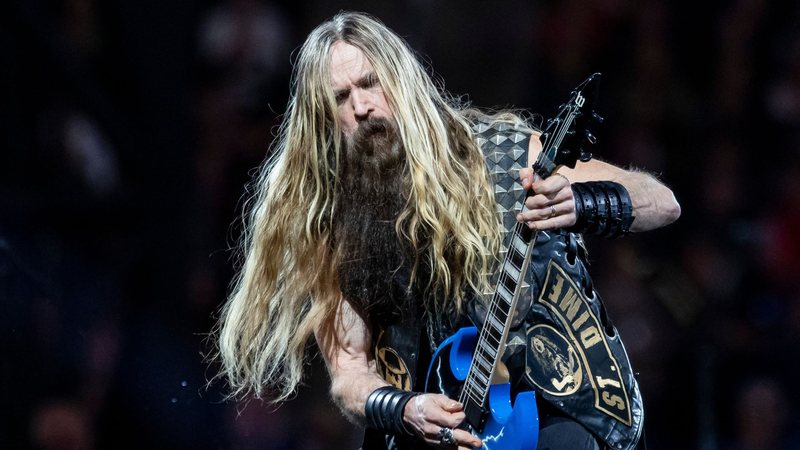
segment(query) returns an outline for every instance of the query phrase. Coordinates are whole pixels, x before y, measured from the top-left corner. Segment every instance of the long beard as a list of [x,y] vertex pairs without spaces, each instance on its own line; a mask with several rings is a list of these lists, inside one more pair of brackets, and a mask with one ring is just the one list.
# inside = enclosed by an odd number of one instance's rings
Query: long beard
[[334,217],[334,237],[340,261],[338,271],[340,287],[345,297],[363,312],[372,314],[396,311],[398,307],[403,307],[411,297],[410,269],[413,253],[407,241],[399,238],[395,227],[399,214],[405,209],[408,198],[409,186],[405,158],[405,153],[394,124],[384,119],[372,119],[360,124],[358,130],[344,143],[345,154],[341,161],[337,186],[337,199]]

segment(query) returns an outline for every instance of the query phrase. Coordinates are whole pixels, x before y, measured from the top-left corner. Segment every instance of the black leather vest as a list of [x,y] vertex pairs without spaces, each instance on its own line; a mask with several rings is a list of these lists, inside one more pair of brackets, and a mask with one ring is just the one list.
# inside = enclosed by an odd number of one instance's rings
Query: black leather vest
[[[640,391],[619,333],[608,318],[601,299],[595,290],[586,266],[586,250],[581,236],[561,229],[538,233],[532,252],[528,280],[523,285],[504,357],[515,391],[535,389],[540,400],[548,403],[542,410],[552,407],[577,420],[613,449],[629,450],[635,447],[640,436],[643,422],[643,406]],[[476,123],[475,130],[495,185],[496,199],[508,238],[516,220],[516,213],[521,209],[524,193],[518,182],[518,169],[527,165],[527,146],[529,133],[506,124]],[[480,325],[483,315],[478,305],[473,310],[473,320]],[[523,141],[525,145],[523,155],[519,146]]]
[[[586,267],[586,252],[581,236],[560,229],[539,233],[533,249],[528,277],[523,284],[503,360],[508,368],[515,391],[536,390],[540,400],[578,421],[613,449],[629,450],[635,447],[641,433],[643,418],[643,407],[640,392],[619,334],[607,316],[600,297],[594,289]],[[463,323],[447,322],[445,327],[434,327],[420,304],[390,317],[372,321],[376,364],[379,372],[387,382],[405,390],[422,390],[430,355],[442,339]],[[527,165],[530,132],[505,123],[476,122],[473,128],[476,140],[483,151],[494,188],[497,207],[505,229],[504,250],[524,198],[524,191],[519,183],[518,170]],[[368,428],[362,449],[403,449],[428,448],[412,439],[398,438]],[[480,326],[484,315],[483,304],[477,300],[467,304],[467,319]]]

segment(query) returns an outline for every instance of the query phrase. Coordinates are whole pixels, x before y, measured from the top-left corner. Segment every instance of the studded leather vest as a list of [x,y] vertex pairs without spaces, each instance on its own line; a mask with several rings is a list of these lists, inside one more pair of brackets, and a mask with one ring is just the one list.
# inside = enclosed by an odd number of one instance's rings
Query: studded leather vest
[[[599,294],[595,290],[586,266],[586,250],[581,236],[561,229],[538,233],[533,249],[528,278],[522,287],[504,358],[516,391],[535,389],[541,401],[582,424],[611,448],[627,450],[635,448],[640,436],[643,422],[643,406],[640,391],[620,336],[608,317]],[[474,127],[478,141],[484,152],[495,187],[497,207],[503,218],[506,238],[510,238],[516,218],[524,199],[524,193],[519,183],[518,170],[527,165],[528,132],[517,130],[507,124],[477,123]],[[473,319],[482,324],[483,310],[478,305],[473,310]],[[504,249],[509,245],[504,239]]]
[[[523,282],[503,360],[508,368],[514,391],[536,390],[540,401],[575,419],[613,449],[629,450],[635,447],[641,433],[643,418],[643,407],[640,392],[620,336],[608,317],[586,267],[586,251],[581,236],[560,229],[539,233],[533,249],[528,276]],[[421,305],[379,321],[373,320],[375,361],[379,372],[388,383],[405,390],[422,390],[430,355],[442,339],[463,323],[453,323],[435,330]],[[527,166],[530,132],[505,123],[489,123],[478,121],[472,126],[476,141],[483,150],[505,232],[500,258],[502,262],[516,219],[516,214],[522,207],[524,192],[519,182],[518,170]],[[428,448],[413,441],[367,429],[363,449],[403,449]],[[467,304],[467,320],[481,326],[485,313],[482,302],[472,301]]]

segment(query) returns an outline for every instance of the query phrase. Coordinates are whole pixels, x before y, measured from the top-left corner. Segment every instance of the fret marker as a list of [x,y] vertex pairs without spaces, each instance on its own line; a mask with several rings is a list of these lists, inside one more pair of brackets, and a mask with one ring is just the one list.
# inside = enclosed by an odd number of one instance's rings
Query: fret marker
[[504,265],[504,270],[514,281],[519,280],[520,270],[516,267],[515,267],[513,263],[509,258]]
[[513,295],[506,287],[503,283],[498,283],[496,292],[506,303],[510,305],[512,303]]
[[528,249],[528,246],[526,242],[520,237],[516,235],[515,235],[513,239],[512,240],[512,244],[513,246],[520,254],[525,255]]

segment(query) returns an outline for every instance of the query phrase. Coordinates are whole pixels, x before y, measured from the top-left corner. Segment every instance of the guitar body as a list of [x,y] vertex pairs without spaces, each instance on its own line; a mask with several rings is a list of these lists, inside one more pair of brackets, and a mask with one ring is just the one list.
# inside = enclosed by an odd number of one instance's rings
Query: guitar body
[[[512,405],[511,396],[511,384],[491,384],[488,395],[488,413],[481,432],[477,432],[470,426],[470,430],[483,441],[483,450],[535,450],[538,442],[539,423],[535,395],[533,391],[519,393]],[[478,329],[474,327],[464,327],[444,341],[437,349],[432,358],[426,381],[425,391],[431,393],[440,393],[452,398],[459,398],[461,389],[469,371],[472,358],[478,339]]]

